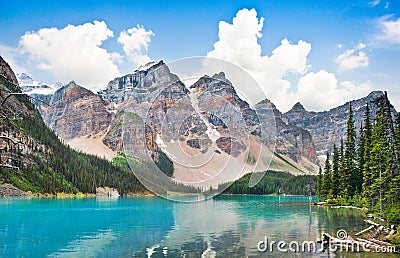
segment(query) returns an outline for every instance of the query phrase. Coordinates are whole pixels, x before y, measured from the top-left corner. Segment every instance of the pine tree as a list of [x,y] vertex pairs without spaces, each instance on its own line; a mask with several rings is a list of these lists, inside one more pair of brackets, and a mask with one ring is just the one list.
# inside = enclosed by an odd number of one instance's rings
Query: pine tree
[[399,157],[398,161],[400,164],[400,113],[398,113],[396,118],[395,127],[395,135],[396,149],[397,157]]
[[322,182],[323,184],[322,170],[320,166],[319,169],[317,184],[317,194],[319,200],[322,196]]
[[372,197],[370,192],[370,188],[372,184],[371,176],[371,172],[369,168],[371,164],[370,159],[371,142],[372,130],[372,124],[371,122],[369,105],[367,102],[364,118],[364,127],[362,137],[363,138],[364,150],[363,156],[364,158],[363,163],[364,161],[364,165],[362,168],[360,163],[360,167],[362,170],[363,177],[362,192],[362,196],[368,199],[371,204],[372,204]]
[[[376,105],[378,108],[377,117],[379,116],[383,118],[384,130],[392,152],[392,155],[396,157],[396,161],[398,158],[395,150],[396,150],[395,130],[391,111],[392,107],[387,95],[387,93],[385,90],[385,94],[379,97],[373,101]],[[391,165],[397,165],[397,162]]]
[[327,154],[324,168],[323,185],[323,194],[328,197],[329,196],[332,194],[332,182],[331,167],[329,157],[329,152],[327,152]]
[[[377,134],[382,139],[374,139],[376,140],[375,144],[383,145],[379,147],[383,147],[381,155],[383,156],[381,160],[385,160],[386,164],[375,164],[371,161],[372,166],[385,166],[379,169],[380,174],[380,185],[381,183],[379,200],[381,213],[389,206],[391,206],[395,201],[397,195],[397,178],[399,174],[399,157],[397,151],[397,143],[395,129],[392,116],[392,105],[391,105],[386,92],[385,94],[373,101],[378,107],[376,127],[377,125],[379,130]],[[376,174],[379,170],[371,172]],[[371,158],[372,160],[372,149],[371,151]],[[379,156],[376,152],[375,155]]]
[[343,165],[342,169],[343,177],[343,194],[346,196],[351,197],[355,194],[356,178],[355,180],[356,172],[356,143],[355,145],[356,137],[356,133],[354,124],[352,107],[350,102],[349,111],[349,116],[347,124],[346,138],[345,143],[345,149],[343,159]]
[[395,150],[398,158],[397,163],[398,165],[395,171],[391,181],[391,185],[389,195],[390,193],[393,204],[396,204],[396,206],[393,206],[393,209],[397,209],[400,208],[400,170],[399,172],[400,156],[400,113],[398,113],[396,118],[395,127],[395,134],[396,148]]
[[363,172],[365,164],[365,158],[364,154],[365,150],[365,140],[364,133],[363,124],[361,124],[360,128],[357,152],[357,164],[356,173],[354,177],[356,185],[355,186],[356,190],[356,194],[361,194],[362,192],[363,178]]
[[369,164],[369,168],[371,172],[370,178],[372,183],[370,189],[370,194],[373,200],[372,206],[378,203],[379,211],[381,215],[383,214],[385,193],[388,187],[389,182],[388,182],[390,170],[390,165],[391,160],[390,156],[390,145],[386,136],[385,119],[383,115],[378,115],[376,123],[373,129],[371,140],[371,160]]
[[340,160],[341,162],[344,156],[344,142],[342,137],[341,136],[340,143]]
[[332,193],[335,198],[337,198],[339,194],[340,190],[340,184],[341,184],[340,180],[339,167],[339,151],[335,144],[333,150],[332,172]]
[[342,137],[340,138],[339,161],[339,183],[340,189],[338,193],[338,194],[343,195],[344,193],[344,174],[343,170],[344,158],[344,142]]

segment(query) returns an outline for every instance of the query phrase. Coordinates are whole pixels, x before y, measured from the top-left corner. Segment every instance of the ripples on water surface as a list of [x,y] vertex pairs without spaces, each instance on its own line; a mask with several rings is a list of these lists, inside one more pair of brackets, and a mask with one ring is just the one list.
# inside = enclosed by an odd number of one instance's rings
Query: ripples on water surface
[[[133,257],[219,257],[243,257],[250,256],[272,257],[315,256],[334,257],[334,254],[296,253],[283,254],[276,251],[272,253],[260,253],[257,249],[257,243],[267,236],[269,240],[290,242],[291,241],[314,241],[324,232],[335,234],[338,229],[346,229],[351,235],[366,227],[358,211],[346,209],[330,209],[322,207],[310,207],[308,197],[292,196],[220,196],[215,199],[197,203],[175,203],[156,197],[101,199],[97,198],[69,199],[44,198],[22,199],[0,199],[0,257]],[[335,257],[382,257],[381,255],[367,254],[338,253]]]

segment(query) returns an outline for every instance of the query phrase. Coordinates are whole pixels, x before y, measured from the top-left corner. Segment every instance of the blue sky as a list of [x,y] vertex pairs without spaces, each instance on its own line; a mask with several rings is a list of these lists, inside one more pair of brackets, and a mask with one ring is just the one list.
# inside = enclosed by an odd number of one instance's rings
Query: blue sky
[[[392,102],[400,109],[400,74],[397,70],[400,61],[400,3],[396,0],[383,0],[301,1],[297,0],[283,1],[259,1],[40,1],[2,1],[0,12],[0,53],[13,67],[18,72],[29,72],[35,79],[50,82],[75,80],[84,86],[92,89],[105,87],[108,81],[119,75],[131,72],[142,62],[162,59],[167,62],[191,56],[210,56],[223,59],[241,66],[254,76],[269,97],[284,111],[300,100],[309,110],[324,110],[343,103],[347,100],[363,96],[372,90],[379,89],[388,90]],[[232,22],[236,16],[237,22]]]

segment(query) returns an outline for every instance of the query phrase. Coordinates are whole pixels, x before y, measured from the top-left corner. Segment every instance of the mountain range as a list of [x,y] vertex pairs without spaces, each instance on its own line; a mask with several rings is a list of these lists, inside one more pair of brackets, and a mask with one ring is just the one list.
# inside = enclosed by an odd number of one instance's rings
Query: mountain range
[[[377,108],[373,101],[385,93],[381,91],[373,91],[366,96],[366,97],[348,102],[338,107],[325,111],[320,112],[308,111],[299,102],[294,105],[291,110],[283,114],[283,119],[289,124],[297,126],[309,131],[311,133],[316,149],[318,155],[325,156],[327,151],[331,152],[334,144],[339,147],[341,143],[341,139],[344,139],[346,132],[346,126],[349,113],[349,107],[351,102],[353,113],[353,117],[357,133],[359,131],[364,119],[367,104],[369,105],[371,116],[374,119],[376,115]],[[392,105],[392,114],[396,116],[397,112]]]
[[[130,74],[111,80],[105,89],[96,94],[78,85],[73,81],[56,90],[53,94],[30,94],[37,99],[34,102],[47,125],[62,139],[73,148],[111,159],[119,152],[126,152],[128,147],[124,139],[124,133],[136,141],[131,154],[141,156],[146,150],[152,153],[152,158],[156,160],[159,152],[165,152],[174,163],[174,178],[181,182],[205,181],[215,177],[215,183],[233,180],[218,174],[228,159],[235,167],[242,166],[239,176],[252,171],[262,171],[268,168],[298,174],[316,174],[322,158],[336,143],[338,147],[345,134],[349,107],[349,102],[341,106],[327,111],[319,112],[308,111],[298,102],[287,113],[281,113],[270,100],[266,99],[252,107],[238,95],[233,85],[222,71],[213,75],[204,75],[191,85],[184,85],[178,76],[172,73],[164,61],[152,63]],[[364,116],[366,103],[370,104],[371,114],[375,116],[376,108],[371,102],[384,93],[376,90],[363,98],[351,101],[356,127],[360,128]],[[127,132],[123,125],[127,110],[140,117],[146,128],[145,132]],[[208,164],[200,168],[192,169],[186,163],[201,162],[209,153],[213,157]],[[262,131],[274,131],[273,140],[262,135]],[[254,164],[255,159],[260,161]]]

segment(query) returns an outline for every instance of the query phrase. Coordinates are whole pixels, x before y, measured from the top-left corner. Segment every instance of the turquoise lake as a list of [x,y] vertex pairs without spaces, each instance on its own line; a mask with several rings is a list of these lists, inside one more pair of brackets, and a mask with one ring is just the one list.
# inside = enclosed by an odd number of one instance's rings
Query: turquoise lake
[[173,202],[157,197],[139,197],[107,199],[97,198],[68,198],[64,199],[50,198],[14,198],[0,199],[0,257],[306,257],[383,257],[382,254],[339,252],[328,254],[324,252],[283,253],[276,250],[272,252],[260,252],[257,247],[259,242],[265,239],[277,241],[315,241],[324,231],[334,236],[339,229],[345,229],[351,235],[367,227],[359,211],[347,209],[331,209],[324,207],[309,206],[309,197],[293,196],[220,196],[207,201],[194,203]]

